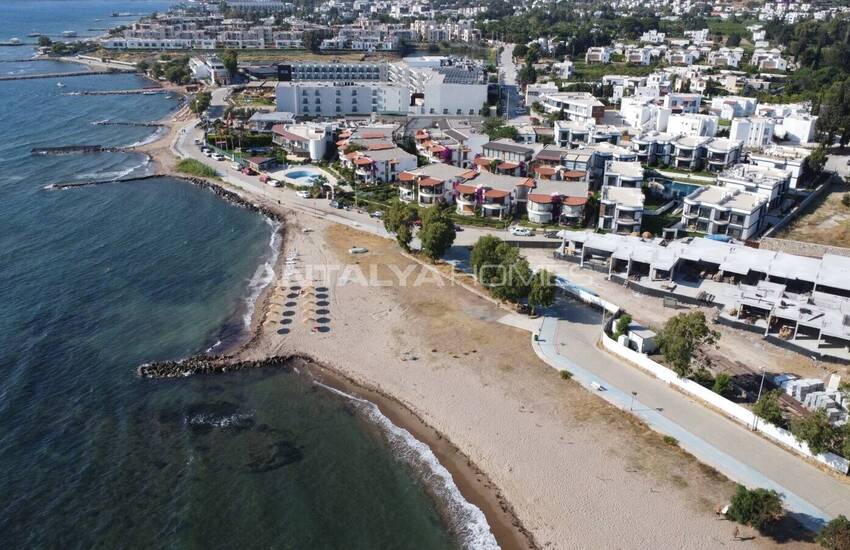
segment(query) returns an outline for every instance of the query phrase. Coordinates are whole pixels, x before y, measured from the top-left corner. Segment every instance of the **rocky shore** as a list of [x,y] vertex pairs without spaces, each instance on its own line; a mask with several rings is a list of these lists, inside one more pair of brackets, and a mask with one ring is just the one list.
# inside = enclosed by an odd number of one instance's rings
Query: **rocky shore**
[[46,186],[45,189],[52,190],[59,190],[83,187],[87,187],[118,183],[126,183],[139,182],[159,178],[168,178],[177,179],[209,190],[227,202],[246,209],[250,211],[259,213],[277,222],[283,222],[284,216],[278,211],[250,201],[238,194],[225,188],[219,184],[203,178],[165,173],[159,173],[136,177],[75,183],[63,183]]

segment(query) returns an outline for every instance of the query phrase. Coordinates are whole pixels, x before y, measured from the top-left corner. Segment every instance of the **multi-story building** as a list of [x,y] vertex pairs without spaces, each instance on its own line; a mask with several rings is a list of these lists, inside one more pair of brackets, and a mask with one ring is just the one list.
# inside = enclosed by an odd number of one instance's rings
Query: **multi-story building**
[[610,62],[610,58],[613,51],[610,47],[589,47],[585,55],[585,62],[589,64],[608,63]]
[[543,94],[541,102],[546,113],[557,113],[563,111],[567,118],[574,121],[581,122],[586,122],[591,121],[596,123],[600,123],[604,115],[604,104],[588,92],[561,92]]
[[329,123],[307,123],[303,124],[288,123],[284,124],[277,124],[272,127],[272,139],[273,143],[284,149],[290,156],[316,161],[323,160],[328,152],[336,125]]
[[603,182],[604,186],[612,187],[641,188],[643,183],[644,171],[640,163],[636,161],[625,162],[621,161],[606,161]]
[[727,235],[735,239],[746,240],[757,237],[763,227],[768,201],[758,194],[716,186],[705,186],[685,197],[681,222],[686,229],[709,234]]
[[737,117],[745,117],[752,116],[755,112],[759,101],[755,98],[739,96],[717,96],[712,98],[710,108],[710,112],[717,115],[724,120],[730,120]]
[[525,104],[529,106],[536,102],[545,94],[557,93],[559,90],[557,85],[553,82],[544,82],[546,83],[530,84],[526,85]]
[[687,113],[699,114],[702,95],[693,93],[680,93],[670,93],[664,96],[662,102],[663,107],[671,110],[673,114]]
[[676,140],[678,136],[653,131],[644,133],[632,138],[630,144],[631,149],[636,153],[637,159],[641,164],[670,166],[672,162],[674,150],[673,144]]
[[456,184],[454,197],[457,213],[465,216],[479,215],[483,217],[502,219],[508,219],[516,212],[523,213],[525,209],[529,191],[534,188],[534,180],[530,178],[500,175],[482,171],[472,182]]
[[625,50],[624,56],[627,63],[639,65],[649,65],[651,62],[651,52],[650,48],[642,47],[633,47]]
[[750,164],[737,164],[723,171],[718,174],[717,185],[733,190],[737,189],[760,195],[768,201],[768,209],[779,205],[783,196],[790,187],[790,171]]
[[410,101],[410,89],[404,86],[390,83],[375,83],[365,82],[361,83],[325,82],[290,82],[278,84],[276,91],[276,107],[278,111],[290,112],[299,117],[309,116],[316,117],[337,117],[345,115],[361,115],[373,113],[384,114],[407,114]]
[[753,53],[750,64],[756,66],[761,70],[766,70],[779,71],[783,72],[787,70],[788,64],[786,60],[782,58],[781,53],[779,49],[774,48],[769,50],[761,49],[756,49]]
[[342,165],[353,171],[356,177],[367,184],[380,183],[389,183],[398,180],[401,173],[417,168],[417,157],[391,144],[379,143],[366,149],[343,154],[340,158]]
[[456,184],[466,182],[477,176],[476,172],[441,163],[436,163],[400,172],[398,180],[399,197],[403,202],[414,203],[421,207],[428,207],[438,204],[445,203],[452,204],[455,192],[454,188]]
[[763,117],[752,117],[742,118],[741,117],[732,119],[729,135],[730,139],[741,140],[746,148],[762,148],[772,143],[775,127],[774,119]]
[[593,144],[605,142],[614,144],[618,144],[622,136],[621,132],[617,127],[610,125],[598,125],[592,122],[579,122],[568,120],[566,121],[554,121],[554,141],[559,147],[570,148],[578,148],[589,144]]
[[715,67],[729,67],[736,68],[740,65],[744,52],[743,48],[738,47],[730,48],[723,47],[719,49],[709,52],[708,57],[708,64]]
[[714,138],[705,144],[705,168],[711,172],[719,172],[735,164],[739,161],[743,147],[742,141],[723,138]]
[[800,177],[802,173],[806,158],[810,155],[811,151],[803,148],[776,145],[772,145],[759,151],[749,153],[748,156],[749,163],[768,168],[788,171],[789,175],[789,184],[791,188],[797,188],[800,183]]
[[670,134],[676,135],[703,136],[713,137],[717,131],[719,120],[718,116],[687,113],[688,114],[671,114],[668,119],[667,125],[665,131]]
[[644,194],[640,188],[630,188],[605,186],[601,189],[599,215],[597,227],[602,230],[627,234],[640,232],[644,203]]

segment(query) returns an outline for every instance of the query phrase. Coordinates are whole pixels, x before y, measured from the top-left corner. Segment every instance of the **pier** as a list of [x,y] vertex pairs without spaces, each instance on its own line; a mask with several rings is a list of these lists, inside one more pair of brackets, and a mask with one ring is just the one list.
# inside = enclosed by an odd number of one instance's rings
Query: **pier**
[[30,80],[35,79],[62,78],[66,78],[82,76],[88,76],[112,74],[127,73],[133,73],[137,71],[131,70],[107,69],[109,70],[93,70],[50,73],[32,74],[12,75],[0,76],[0,81]]
[[144,122],[122,121],[114,121],[105,120],[91,123],[94,125],[103,126],[118,126],[141,127],[146,127],[157,128],[165,126],[163,123],[155,122]]
[[66,92],[65,95],[88,95],[92,96],[113,95],[146,95],[165,94],[170,92],[169,90],[161,88],[144,88],[140,89],[118,90],[96,91],[84,91]]

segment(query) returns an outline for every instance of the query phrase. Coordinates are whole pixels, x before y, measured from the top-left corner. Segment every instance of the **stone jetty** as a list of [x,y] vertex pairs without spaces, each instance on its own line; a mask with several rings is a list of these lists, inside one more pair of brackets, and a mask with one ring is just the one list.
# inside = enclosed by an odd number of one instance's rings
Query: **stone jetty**
[[85,154],[125,152],[129,152],[133,149],[120,147],[110,147],[98,145],[72,145],[68,146],[51,147],[39,148],[33,148],[30,155],[39,156],[55,156],[79,154]]
[[268,368],[282,369],[290,371],[296,363],[314,362],[309,356],[301,354],[291,354],[293,355],[275,356],[259,360],[235,360],[232,356],[200,355],[176,361],[163,361],[144,364],[137,368],[137,374],[144,378],[178,378],[196,375],[210,375],[236,372],[249,369]]

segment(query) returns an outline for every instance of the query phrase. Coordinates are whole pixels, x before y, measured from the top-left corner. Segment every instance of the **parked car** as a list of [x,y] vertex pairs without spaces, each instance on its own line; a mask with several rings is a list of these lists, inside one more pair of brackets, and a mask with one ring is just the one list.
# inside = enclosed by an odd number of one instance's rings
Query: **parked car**
[[558,238],[558,231],[548,231],[544,234],[546,238],[554,238],[552,239]]
[[196,138],[195,137],[194,142],[196,145],[201,145],[202,141],[200,138]]
[[514,226],[510,228],[510,232],[513,236],[528,237],[532,236],[535,234],[534,230],[529,228],[518,226]]
[[236,171],[240,171],[242,167],[241,168],[241,164],[237,162],[234,162],[230,164],[231,169],[232,169]]
[[212,158],[217,161],[221,161],[225,160],[225,158],[222,154],[218,153],[216,153],[212,155]]
[[270,178],[265,182],[269,185],[276,188],[281,187],[281,182],[275,179]]
[[300,190],[296,192],[297,197],[305,198],[306,199],[311,197],[310,192],[306,190]]
[[376,210],[376,211],[371,212],[370,215],[371,218],[381,219],[383,216],[383,212],[381,211]]
[[349,253],[352,254],[362,254],[368,252],[368,249],[364,247],[354,246],[349,249]]
[[213,152],[211,150],[207,149],[206,150],[202,150],[203,154],[207,157],[211,157],[213,156]]
[[343,208],[343,206],[340,202],[336,200],[332,200],[330,203],[330,205],[332,208],[341,209]]

